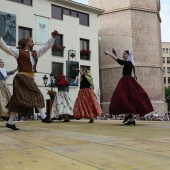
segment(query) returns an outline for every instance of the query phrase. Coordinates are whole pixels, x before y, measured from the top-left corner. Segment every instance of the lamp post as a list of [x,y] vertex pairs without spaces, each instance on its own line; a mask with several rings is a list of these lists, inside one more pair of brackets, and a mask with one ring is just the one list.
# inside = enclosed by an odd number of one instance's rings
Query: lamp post
[[[50,79],[51,83],[50,82],[51,91],[53,91],[53,86],[54,88],[53,82],[54,78],[54,74],[51,72],[52,73],[48,75],[50,75]],[[43,80],[43,83],[45,86],[46,87],[48,80],[48,78],[45,74],[43,78],[42,76]]]
[[45,88],[48,81],[48,78],[45,74],[43,78],[43,83],[45,86]]
[[51,71],[50,77],[51,85],[51,91],[53,91],[53,85],[54,75]]

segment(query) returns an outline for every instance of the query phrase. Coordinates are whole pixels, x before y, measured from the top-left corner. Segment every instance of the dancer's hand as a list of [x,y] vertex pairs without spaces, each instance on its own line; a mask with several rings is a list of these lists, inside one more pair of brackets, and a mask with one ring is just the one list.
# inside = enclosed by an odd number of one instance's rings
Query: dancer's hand
[[55,30],[51,33],[53,38],[56,39],[57,35],[58,35],[58,31]]
[[117,56],[116,50],[113,48],[112,47],[112,51],[115,56]]
[[109,53],[111,52],[105,51],[103,52],[107,55],[111,54]]

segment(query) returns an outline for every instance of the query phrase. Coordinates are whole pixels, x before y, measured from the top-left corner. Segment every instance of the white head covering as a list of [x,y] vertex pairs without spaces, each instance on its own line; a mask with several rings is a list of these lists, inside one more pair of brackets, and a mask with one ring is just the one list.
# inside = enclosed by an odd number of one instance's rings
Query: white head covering
[[133,60],[133,55],[131,51],[129,51],[129,53],[127,61],[131,61],[133,65],[135,65],[134,58]]

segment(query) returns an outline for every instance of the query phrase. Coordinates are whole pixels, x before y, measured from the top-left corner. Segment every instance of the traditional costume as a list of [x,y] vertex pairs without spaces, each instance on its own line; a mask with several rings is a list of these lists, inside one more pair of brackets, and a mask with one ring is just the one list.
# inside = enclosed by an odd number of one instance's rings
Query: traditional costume
[[9,71],[7,72],[4,68],[0,68],[0,117],[4,117],[2,118],[7,120],[9,117],[11,113],[6,107],[7,104],[11,97],[11,94],[8,86],[6,82],[7,77],[10,75],[14,74],[14,72],[13,71]]
[[[134,74],[135,74],[135,70],[133,57],[131,52],[127,51],[125,51],[128,55],[128,59],[127,61],[119,59],[118,57],[117,61],[118,63],[123,66],[123,76],[120,80],[112,96],[109,108],[109,114],[115,114],[113,115],[122,114],[129,114],[131,115],[127,118],[131,118],[133,114],[139,114],[140,116],[144,116],[144,115],[149,113],[153,111],[153,108],[149,98],[147,94],[144,90],[139,84],[134,77],[130,76],[132,75],[132,70],[134,70]],[[132,123],[135,124],[134,120],[130,122],[134,122]]]
[[91,119],[89,123],[93,123],[93,118],[94,118],[102,114],[102,111],[99,104],[97,100],[97,98],[94,92],[93,87],[93,79],[89,70],[87,70],[86,73],[81,76],[80,87],[79,93],[74,105],[73,114],[75,118],[89,118]]
[[[51,122],[46,116],[43,110],[44,105],[45,107],[44,98],[42,94],[38,88],[36,83],[35,83],[33,78],[36,71],[36,67],[38,60],[39,56],[40,57],[48,51],[52,46],[54,42],[54,38],[51,38],[38,49],[36,50],[25,50],[24,47],[27,42],[31,39],[30,37],[21,39],[20,45],[19,49],[7,46],[1,36],[0,41],[0,48],[5,52],[10,55],[14,56],[16,58],[18,65],[18,74],[14,77],[13,84],[13,94],[6,107],[12,112],[16,112],[24,114],[27,112],[27,109],[36,107],[39,111],[42,118],[42,122],[48,123],[52,123]],[[6,126],[14,130],[19,130],[9,123]],[[10,122],[13,118],[11,116],[9,120]]]
[[73,104],[68,92],[69,81],[68,83],[65,79],[65,77],[66,76],[62,75],[59,80],[56,81],[56,85],[58,89],[58,92],[56,94],[53,105],[52,106],[51,114],[51,118],[59,118],[63,117],[65,119],[64,122],[69,122],[69,118],[68,115],[73,116]]

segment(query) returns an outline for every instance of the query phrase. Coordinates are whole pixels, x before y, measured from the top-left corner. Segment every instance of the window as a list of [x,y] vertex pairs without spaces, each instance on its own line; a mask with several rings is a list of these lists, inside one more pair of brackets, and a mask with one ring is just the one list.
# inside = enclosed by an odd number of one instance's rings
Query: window
[[30,5],[31,7],[32,3],[32,0],[11,0],[11,1],[24,4],[26,5]]
[[19,27],[19,38],[18,36],[19,40],[24,37],[32,37],[32,29],[30,28],[23,27]]
[[90,70],[90,66],[85,66],[81,65],[80,68],[80,69],[83,73],[85,70]]
[[170,73],[170,67],[167,67],[167,73]]
[[165,57],[163,57],[163,63],[165,63]]
[[78,12],[76,11],[71,10],[71,16],[76,17],[78,17]]
[[91,52],[89,49],[89,40],[84,39],[80,39],[80,59],[89,60],[90,60],[90,56]]
[[63,34],[62,36],[61,34],[57,36],[54,42],[52,49],[52,55],[57,56],[63,57],[64,48],[65,48],[63,45]]
[[52,63],[52,72],[55,74],[60,75],[58,76],[63,75],[63,63],[53,62]]
[[163,50],[163,54],[165,54],[165,48],[161,49]]
[[166,48],[166,54],[168,54],[168,48]]
[[63,15],[65,15],[74,17],[79,18],[79,23],[80,25],[89,26],[89,14],[84,13],[70,9],[65,8],[58,6],[52,5],[51,8],[51,14],[52,18],[60,20],[63,20]]
[[164,83],[166,83],[166,77],[164,77]]
[[170,83],[170,77],[168,77],[168,83]]
[[56,19],[63,20],[63,12],[62,14],[63,9],[60,7],[52,5],[52,9],[51,10],[52,14],[52,18]]
[[70,10],[69,9],[65,9],[64,7],[63,12],[63,14],[66,15],[70,15]]
[[167,57],[167,63],[170,63],[170,57]]
[[89,26],[89,15],[84,13],[79,13],[79,23],[80,25]]

